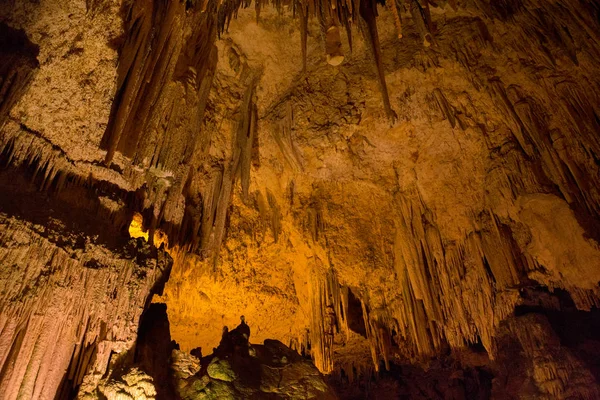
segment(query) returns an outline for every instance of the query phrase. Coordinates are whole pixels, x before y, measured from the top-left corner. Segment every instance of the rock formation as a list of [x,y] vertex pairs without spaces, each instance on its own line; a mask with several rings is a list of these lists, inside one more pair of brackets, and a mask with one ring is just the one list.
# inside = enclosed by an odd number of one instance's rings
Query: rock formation
[[252,398],[293,399],[338,399],[335,394],[312,363],[277,340],[266,340],[263,345],[249,345],[247,335],[242,332],[243,322],[235,330],[224,333],[220,345],[216,348],[214,353],[199,360],[195,357],[174,349],[171,366],[177,393],[181,399],[229,399]]
[[[158,358],[148,356],[148,348],[180,346],[174,362],[194,363],[187,351],[218,348],[223,326],[234,326],[242,314],[252,323],[254,341],[277,340],[311,359],[345,395],[410,396],[472,398],[598,398],[599,315],[600,289],[600,155],[600,4],[595,0],[318,0],[239,1],[235,0],[8,0],[0,3],[0,391],[8,399],[100,396],[186,396],[178,386],[164,386],[169,349]],[[207,375],[201,373],[193,384],[208,387]],[[265,352],[278,352],[279,342],[267,342]],[[156,330],[144,325],[144,321],[159,321]],[[306,377],[314,374],[299,360]]]
[[73,188],[51,197],[39,192],[38,186],[25,179],[15,179],[14,172],[3,171],[0,178],[2,191],[11,195],[2,198],[2,212],[0,216],[0,258],[3,267],[0,271],[1,292],[0,301],[0,358],[1,362],[0,389],[3,399],[70,397],[82,384],[95,386],[113,359],[133,347],[137,339],[138,321],[152,294],[160,292],[171,266],[171,257],[140,239],[112,238],[106,236],[115,229],[97,195]]

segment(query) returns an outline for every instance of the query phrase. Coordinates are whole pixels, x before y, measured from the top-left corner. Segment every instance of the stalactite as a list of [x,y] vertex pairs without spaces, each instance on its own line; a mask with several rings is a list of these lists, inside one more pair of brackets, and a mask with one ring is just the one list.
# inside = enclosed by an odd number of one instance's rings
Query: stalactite
[[524,152],[529,156],[533,156],[533,150],[530,144],[526,141],[524,128],[514,109],[513,105],[508,98],[503,83],[497,79],[490,80],[490,90],[492,91],[492,95],[496,97],[497,101],[496,103],[504,108],[503,112],[512,118],[508,121],[512,122],[511,126],[511,130]]
[[280,121],[271,132],[273,137],[282,153],[288,165],[295,170],[303,170],[302,162],[296,145],[293,140],[292,136],[294,121],[292,105],[291,101],[287,101],[283,114]]
[[328,28],[326,34],[326,48],[327,62],[333,66],[337,66],[341,64],[344,60],[344,56],[341,47],[341,39],[338,26],[332,23]]
[[308,6],[303,3],[301,0],[298,4],[299,14],[299,19],[301,35],[301,40],[302,62],[302,71],[306,73],[307,67],[307,48],[308,26],[309,13]]
[[258,24],[260,20],[260,16],[262,5],[262,1],[260,0],[255,0],[255,7],[256,19],[256,23]]
[[426,22],[423,15],[423,10],[419,4],[418,0],[410,0],[410,10],[413,20],[422,40],[425,47],[430,47],[433,41],[431,34],[426,25]]
[[307,210],[307,219],[308,217],[307,226],[308,230],[312,238],[315,242],[319,240],[324,230],[325,226],[323,218],[322,211],[319,204],[315,204]]
[[309,343],[311,350],[310,354],[318,369],[323,372],[328,373],[334,372],[337,368],[334,364],[334,343],[336,335],[342,334],[347,341],[350,334],[348,323],[348,289],[341,286],[333,270],[325,271],[316,269],[312,275],[309,287],[311,318]]
[[362,313],[364,320],[364,324],[365,326],[367,339],[369,340],[369,344],[371,355],[373,365],[376,372],[379,372],[379,366],[377,350],[377,339],[372,330],[372,327],[370,323],[369,313],[367,308],[365,302],[361,300]]
[[331,356],[332,349],[327,347],[325,320],[326,294],[326,285],[324,280],[316,275],[309,284],[309,294],[311,315],[310,334],[310,340],[311,356],[317,368],[325,373],[331,372],[333,367]]
[[39,48],[29,41],[24,32],[13,29],[2,22],[0,25],[0,129],[2,129],[5,120],[9,112],[16,102],[24,92],[32,77],[34,72],[39,66],[37,59]]
[[385,76],[381,54],[381,50],[376,22],[376,4],[374,0],[360,0],[360,24],[361,30],[366,41],[377,70],[380,90],[382,95],[384,106],[387,116],[391,123],[394,123],[397,118],[397,116],[391,107]]
[[329,9],[328,5],[326,1],[316,1],[315,10],[316,16],[319,24],[321,40],[325,52],[327,48],[326,39],[327,34],[327,30],[329,23],[328,19],[329,13]]
[[439,88],[434,90],[434,96],[438,105],[445,117],[449,121],[452,128],[455,128],[456,124],[456,118],[455,111],[450,104],[449,104],[442,91]]
[[386,2],[386,4],[391,11],[393,15],[394,19],[394,23],[397,31],[397,36],[400,40],[403,36],[402,29],[401,15],[400,11],[401,7],[398,6],[397,0],[392,0],[394,1],[390,1]]
[[339,286],[339,292],[337,289],[338,296],[335,303],[338,307],[336,310],[337,315],[341,317],[337,320],[345,337],[346,342],[350,339],[349,316],[348,317],[349,310],[349,290],[347,287]]
[[269,191],[267,191],[267,197],[270,208],[270,226],[275,243],[278,242],[279,236],[281,232],[281,212],[276,200],[275,196]]
[[426,21],[428,30],[430,34],[434,32],[434,28],[432,19],[431,14],[429,0],[423,0],[424,4],[424,8],[423,9],[425,21]]
[[234,152],[232,169],[240,176],[242,189],[242,195],[246,200],[248,196],[248,192],[250,176],[251,158],[252,148],[257,131],[257,127],[258,121],[255,119],[257,114],[255,110],[256,106],[254,101],[256,80],[251,78],[242,102],[240,112],[240,119],[238,125],[236,148]]

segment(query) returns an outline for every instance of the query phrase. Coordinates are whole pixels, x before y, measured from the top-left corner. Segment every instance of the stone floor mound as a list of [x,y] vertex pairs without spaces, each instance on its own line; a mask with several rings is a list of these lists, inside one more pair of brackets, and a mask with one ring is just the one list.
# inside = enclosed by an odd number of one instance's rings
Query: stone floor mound
[[220,344],[213,353],[200,359],[190,354],[173,349],[171,369],[177,395],[184,399],[338,399],[312,362],[277,340],[265,340],[262,345],[249,344],[249,326],[242,320],[241,324],[230,332],[225,330]]

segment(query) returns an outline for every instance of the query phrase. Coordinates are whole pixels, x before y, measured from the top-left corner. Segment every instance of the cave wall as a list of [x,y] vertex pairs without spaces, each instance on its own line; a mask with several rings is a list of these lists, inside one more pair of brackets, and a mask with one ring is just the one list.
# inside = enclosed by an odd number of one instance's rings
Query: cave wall
[[[299,73],[300,46],[290,47],[276,33],[287,20],[261,13],[261,24],[253,24],[254,12],[241,13],[230,27],[230,40],[251,64],[265,65],[256,98],[259,111],[258,138],[250,173],[249,199],[238,189],[234,194],[227,233],[215,277],[210,263],[190,254],[179,261],[166,290],[174,336],[185,347],[214,347],[216,325],[233,324],[240,313],[259,326],[259,335],[283,337],[302,346],[309,327],[316,364],[325,370],[333,368],[326,354],[315,354],[315,343],[323,342],[328,297],[335,297],[337,315],[343,318],[345,303],[336,286],[351,288],[363,302],[370,334],[367,340],[348,331],[339,320],[342,343],[360,341],[382,357],[393,331],[402,357],[417,357],[481,342],[493,358],[495,353],[494,336],[499,323],[521,302],[520,288],[530,286],[567,289],[581,310],[597,305],[598,249],[596,238],[597,122],[597,6],[592,2],[509,2],[496,5],[476,1],[430,9],[435,27],[432,46],[425,48],[416,26],[409,20],[403,24],[403,37],[398,40],[391,14],[382,11],[378,21],[388,89],[398,120],[391,128],[382,107],[378,83],[366,47],[360,41],[339,70],[323,64],[318,28],[314,27],[309,38],[308,73]],[[221,57],[215,85],[237,75]],[[293,44],[300,44],[300,29],[289,28]],[[219,44],[220,56],[230,51],[227,44]],[[223,139],[215,138],[212,145],[218,147]]]
[[140,317],[154,293],[159,293],[170,271],[171,259],[163,250],[158,250],[141,240],[130,239],[127,230],[133,211],[125,205],[137,203],[136,194],[120,187],[113,170],[100,166],[95,156],[101,153],[97,146],[105,129],[114,93],[117,54],[115,41],[122,32],[119,3],[87,4],[83,2],[9,2],[0,3],[1,50],[0,85],[0,139],[2,143],[0,179],[0,233],[0,392],[3,399],[48,399],[73,398],[81,386],[94,388],[115,360],[127,354],[136,343]]
[[[152,243],[155,230],[166,236],[175,264],[161,300],[167,304],[172,337],[185,349],[217,347],[222,325],[235,325],[242,314],[252,323],[254,339],[276,338],[310,354],[323,372],[420,360],[480,343],[490,361],[498,358],[498,329],[524,301],[524,289],[565,290],[580,311],[597,307],[600,253],[597,239],[598,203],[599,7],[596,1],[486,0],[399,2],[377,9],[377,41],[373,37],[373,21],[364,7],[342,42],[344,64],[328,66],[322,26],[312,2],[303,3],[311,18],[293,18],[299,3],[260,4],[249,8],[242,2],[118,0],[60,2],[49,0],[0,3],[0,27],[21,41],[0,66],[0,74],[18,83],[0,92],[0,147],[7,174],[26,177],[34,183],[6,182],[8,194],[34,186],[60,204],[96,210],[98,216],[76,226],[91,242],[66,269],[78,277],[97,245],[113,262],[97,262],[103,266],[124,265],[113,278],[126,285],[138,264],[123,255],[128,221],[139,211]],[[159,275],[149,274],[137,290],[122,341],[131,347],[139,316]],[[36,203],[23,209],[5,204],[6,219],[33,232],[36,225]],[[41,390],[23,375],[2,366],[2,383],[27,390]],[[102,300],[83,302],[78,316],[97,303],[108,305],[96,322],[113,326],[106,311],[119,302],[101,291]],[[25,246],[41,257],[74,249],[61,242],[42,248],[45,238]],[[562,381],[544,392],[559,397],[569,393],[569,374],[561,374]],[[105,282],[112,273],[103,267],[89,272],[93,282]],[[6,357],[20,339],[16,330],[6,332]],[[102,225],[110,221],[103,234],[97,239],[82,225]],[[67,226],[82,216],[66,213],[59,218]],[[535,358],[525,339],[513,330],[511,334]],[[72,286],[73,297],[86,295],[85,286]],[[26,288],[4,283],[18,298]],[[20,261],[23,271],[40,261]],[[58,371],[47,381],[58,388]],[[78,204],[80,192],[93,199]]]
[[171,259],[163,250],[158,250],[140,239],[129,239],[126,235],[114,236],[115,222],[123,220],[114,210],[108,210],[98,199],[98,192],[90,193],[74,186],[51,196],[39,191],[40,182],[32,179],[32,174],[15,168],[0,172],[0,188],[11,195],[2,198],[0,253],[2,267],[0,277],[1,292],[0,301],[0,390],[4,399],[38,398],[42,399],[71,398],[81,384],[94,386],[115,358],[133,348],[136,342],[139,320],[153,293],[159,293],[170,271]]

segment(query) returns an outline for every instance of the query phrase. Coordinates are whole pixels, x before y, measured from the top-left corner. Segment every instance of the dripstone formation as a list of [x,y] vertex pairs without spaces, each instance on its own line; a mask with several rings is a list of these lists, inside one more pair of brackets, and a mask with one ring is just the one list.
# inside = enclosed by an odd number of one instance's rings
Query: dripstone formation
[[[2,399],[258,397],[293,398],[296,391],[306,398],[533,398],[537,399],[600,398],[600,245],[600,3],[595,0],[254,0],[7,0],[0,3],[0,391]],[[253,330],[250,342],[235,330],[223,335],[223,326],[236,327],[243,314]],[[250,364],[256,376],[239,375]]]

